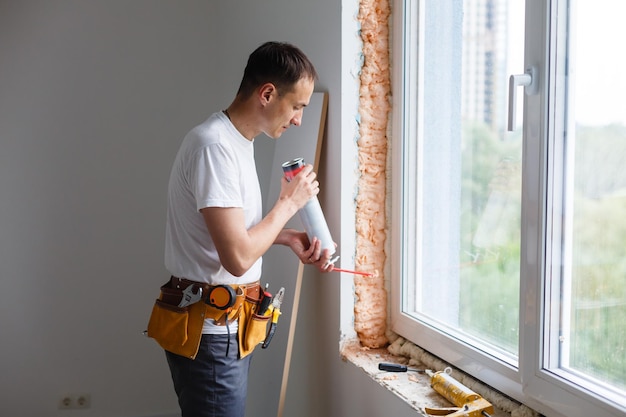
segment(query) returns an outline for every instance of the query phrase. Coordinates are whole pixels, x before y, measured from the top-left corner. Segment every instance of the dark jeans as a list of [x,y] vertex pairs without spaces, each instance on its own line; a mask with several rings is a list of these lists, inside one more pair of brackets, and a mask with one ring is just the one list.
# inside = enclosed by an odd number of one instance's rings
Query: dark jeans
[[237,334],[231,334],[230,345],[227,356],[228,335],[206,335],[202,336],[198,354],[194,360],[168,352],[166,354],[179,404],[182,412],[182,417],[244,417],[247,391],[248,372],[252,354],[243,359],[238,359]]

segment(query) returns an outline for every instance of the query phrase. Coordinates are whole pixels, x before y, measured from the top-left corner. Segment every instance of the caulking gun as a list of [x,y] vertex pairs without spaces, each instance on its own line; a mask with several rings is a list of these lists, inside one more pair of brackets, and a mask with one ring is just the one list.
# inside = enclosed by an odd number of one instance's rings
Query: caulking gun
[[491,417],[489,413],[494,413],[494,407],[488,402],[480,396],[472,391],[450,376],[451,369],[447,367],[444,371],[434,372],[427,370],[425,372],[431,379],[430,383],[432,388],[456,406],[448,408],[431,408],[425,407],[425,412],[430,415],[446,415],[449,417]]

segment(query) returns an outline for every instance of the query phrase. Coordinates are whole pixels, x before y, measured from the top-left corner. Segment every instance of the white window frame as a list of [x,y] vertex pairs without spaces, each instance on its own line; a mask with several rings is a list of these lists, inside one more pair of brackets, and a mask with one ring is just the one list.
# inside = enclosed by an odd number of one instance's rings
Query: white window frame
[[[550,216],[561,202],[544,198],[552,194],[552,184],[563,184],[561,178],[549,177],[549,173],[562,171],[561,140],[555,139],[555,132],[563,131],[564,116],[557,110],[564,87],[562,78],[556,79],[556,72],[563,64],[562,56],[551,56],[549,52],[565,48],[565,30],[558,26],[557,16],[564,16],[564,1],[526,0],[526,22],[533,22],[533,30],[526,30],[525,49],[525,68],[535,67],[539,89],[538,94],[524,96],[524,129],[521,257],[519,363],[502,360],[493,352],[486,352],[484,346],[467,343],[444,333],[402,312],[403,300],[403,275],[416,276],[415,253],[419,253],[419,241],[410,233],[423,219],[407,217],[405,212],[413,212],[419,200],[420,183],[406,179],[417,177],[421,140],[404,140],[405,135],[411,138],[423,138],[421,109],[424,105],[419,86],[422,81],[419,77],[404,69],[408,66],[418,69],[417,74],[423,74],[423,48],[419,48],[419,42],[423,37],[423,0],[393,0],[394,11],[392,60],[394,64],[393,79],[393,104],[391,169],[392,175],[391,212],[391,326],[392,330],[476,378],[549,417],[622,417],[626,411],[625,405],[607,400],[607,393],[600,387],[592,391],[576,383],[573,374],[565,375],[555,367],[550,367],[550,345],[545,334],[551,330],[550,311],[544,311],[558,290],[544,271],[557,266],[546,265],[550,253],[562,248],[544,244],[552,240],[548,234],[561,223],[557,220],[550,222]],[[404,50],[420,51],[407,57]],[[405,113],[418,117],[404,117]]]

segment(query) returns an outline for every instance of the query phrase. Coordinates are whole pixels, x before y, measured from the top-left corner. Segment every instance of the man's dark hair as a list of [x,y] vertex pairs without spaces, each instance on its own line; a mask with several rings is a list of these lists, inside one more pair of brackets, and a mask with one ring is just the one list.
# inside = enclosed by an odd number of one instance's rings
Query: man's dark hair
[[238,94],[245,98],[250,96],[256,88],[268,82],[273,84],[281,95],[288,93],[300,79],[305,78],[317,80],[318,76],[312,63],[300,49],[288,43],[280,42],[266,42],[250,54],[239,89]]

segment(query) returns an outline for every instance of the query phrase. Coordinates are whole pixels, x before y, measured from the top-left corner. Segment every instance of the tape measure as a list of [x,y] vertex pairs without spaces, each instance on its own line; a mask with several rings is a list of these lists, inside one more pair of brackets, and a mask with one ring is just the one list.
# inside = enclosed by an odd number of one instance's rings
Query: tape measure
[[231,286],[227,285],[215,285],[210,291],[206,299],[206,303],[211,306],[218,309],[223,310],[227,310],[232,307],[235,303],[236,299],[236,292]]

